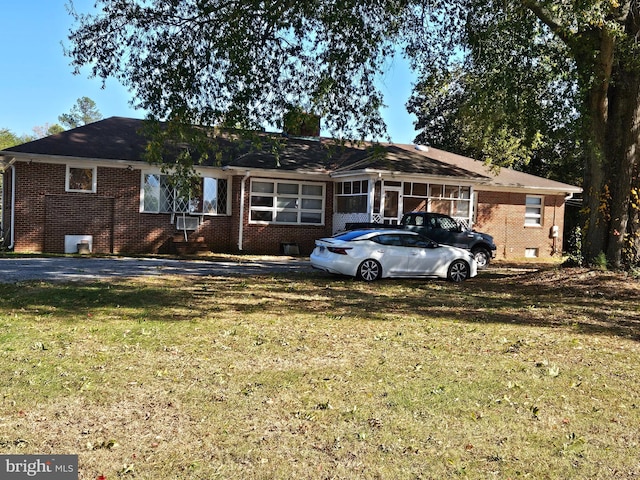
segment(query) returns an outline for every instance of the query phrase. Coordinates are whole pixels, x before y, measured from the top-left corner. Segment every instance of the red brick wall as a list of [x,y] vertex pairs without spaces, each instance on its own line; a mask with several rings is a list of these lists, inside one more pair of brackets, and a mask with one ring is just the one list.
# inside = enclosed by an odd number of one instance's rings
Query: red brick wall
[[[172,239],[178,232],[169,214],[140,213],[139,196],[141,184],[141,174],[139,170],[97,167],[97,193],[65,193],[65,165],[19,162],[15,163],[17,180],[15,228],[15,252],[63,253],[65,235],[94,235],[94,252],[123,254],[144,253],[168,253],[173,250]],[[549,258],[556,250],[561,251],[564,213],[564,197],[549,195],[545,196],[543,227],[524,227],[525,194],[479,191],[475,229],[493,235],[498,248],[497,259],[523,260],[526,248],[538,248],[539,258]],[[332,235],[332,215],[327,213],[324,226],[270,225],[252,224],[248,223],[250,204],[250,180],[246,179],[242,251],[246,253],[267,254],[280,254],[283,243],[296,243],[302,256],[311,254],[315,239]],[[189,234],[190,239],[202,238],[212,252],[238,252],[240,199],[243,176],[234,176],[231,182],[231,216],[205,216],[198,230]],[[326,212],[333,212],[333,183],[326,182]],[[552,225],[559,226],[560,236],[555,240],[549,237]],[[5,194],[9,195],[10,176],[5,175]],[[5,218],[7,226],[10,201],[7,195]]]
[[45,218],[43,244],[42,251],[47,252],[64,252],[65,246],[65,235],[93,235],[93,252],[108,253],[112,251],[113,211],[113,198],[78,194],[52,195],[44,195],[44,202]]
[[[492,192],[476,191],[478,200],[477,205],[475,229],[492,235],[497,246],[497,259],[521,260],[525,258],[525,252],[527,248],[538,248],[538,258],[545,259],[561,254],[562,248],[562,235],[564,220],[564,197],[560,195],[544,195],[543,221],[541,227],[524,226],[526,193]],[[554,224],[559,227],[559,235],[556,239],[550,238],[551,228]]]
[[49,194],[64,194],[65,182],[65,166],[48,164],[17,162],[14,165],[16,172],[15,221],[15,243],[14,250],[18,252],[44,252],[45,218],[45,197]]
[[[126,169],[97,167],[97,193],[75,193],[65,192],[66,165],[16,162],[18,188],[16,192],[16,237],[15,252],[35,252],[64,253],[64,235],[93,235],[93,253],[133,254],[138,253],[169,253],[172,249],[172,240],[177,231],[170,214],[140,213],[139,195],[141,186],[141,174],[139,170],[130,171]],[[197,232],[189,232],[189,238],[204,237],[207,244],[212,251],[229,252],[229,230],[230,218],[226,216],[205,217]]]

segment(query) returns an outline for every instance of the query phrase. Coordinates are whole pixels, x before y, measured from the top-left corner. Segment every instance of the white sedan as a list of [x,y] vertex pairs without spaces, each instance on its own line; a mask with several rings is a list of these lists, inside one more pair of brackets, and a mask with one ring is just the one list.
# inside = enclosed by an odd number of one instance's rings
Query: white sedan
[[477,275],[477,264],[472,254],[467,250],[439,244],[412,231],[381,229],[379,230],[357,230],[345,232],[332,237],[316,240],[314,250],[310,256],[311,264],[314,268],[331,273],[357,277],[369,281],[390,277],[435,277],[444,278],[454,282],[460,282]]

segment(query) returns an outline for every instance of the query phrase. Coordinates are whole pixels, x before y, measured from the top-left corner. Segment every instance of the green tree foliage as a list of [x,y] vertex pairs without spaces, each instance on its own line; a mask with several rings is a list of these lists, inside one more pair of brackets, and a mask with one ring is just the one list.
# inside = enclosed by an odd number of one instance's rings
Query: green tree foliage
[[[631,235],[639,218],[631,200],[632,186],[638,186],[638,123],[640,99],[640,54],[637,40],[640,29],[640,6],[636,0],[585,0],[578,2],[551,0],[384,0],[365,2],[358,0],[254,0],[222,2],[212,0],[97,0],[93,14],[79,14],[70,9],[77,23],[70,34],[69,56],[76,71],[88,65],[93,75],[105,79],[113,76],[131,89],[139,105],[156,119],[185,124],[244,126],[250,128],[279,124],[289,105],[320,116],[333,136],[350,138],[383,137],[385,129],[379,112],[384,100],[374,81],[400,44],[421,78],[412,104],[436,141],[481,153],[484,159],[496,165],[510,165],[556,176],[574,168],[575,158],[583,155],[585,199],[585,257],[592,262],[603,251],[614,268],[638,258],[623,259],[624,246],[636,241]],[[448,97],[454,100],[449,106],[441,100]],[[432,115],[445,106],[440,116]]]
[[[59,122],[70,129],[91,123],[103,119],[102,115],[99,111],[94,101],[87,97],[80,97],[72,107],[69,113],[64,113],[58,117]],[[59,131],[63,131],[62,127]]]
[[0,128],[0,151],[10,147],[23,143],[22,139],[7,128]]
[[376,74],[392,52],[401,26],[404,1],[364,2],[353,0],[330,2],[317,0],[297,1],[292,0],[225,2],[198,0],[111,1],[97,0],[97,13],[84,15],[73,12],[77,23],[70,36],[71,46],[68,52],[75,67],[90,66],[94,75],[103,78],[113,76],[132,89],[140,106],[157,119],[186,121],[202,125],[231,125],[251,128],[281,124],[283,114],[290,105],[300,106],[303,110],[320,115],[335,136],[363,137],[369,134],[384,135],[384,128],[380,113],[383,98],[374,83]]
[[65,129],[61,125],[57,124],[52,125],[47,123],[45,125],[33,127],[33,135],[23,137],[24,141],[30,141],[42,138],[63,132]]
[[[592,263],[603,251],[612,267],[639,262],[637,253],[640,240],[637,234],[638,210],[631,198],[638,185],[638,132],[640,89],[640,54],[637,39],[640,28],[640,8],[637,2],[616,0],[572,2],[543,0],[487,1],[466,0],[451,3],[435,2],[430,4],[425,29],[445,35],[443,42],[429,42],[415,36],[411,47],[422,65],[429,65],[436,73],[425,73],[409,106],[417,113],[429,115],[435,97],[441,104],[447,95],[438,90],[443,84],[432,79],[435,74],[444,79],[454,72],[463,86],[454,98],[455,114],[449,111],[448,124],[456,127],[458,149],[473,149],[489,161],[569,180],[565,172],[578,172],[576,160],[581,155],[585,206],[585,258]],[[425,123],[423,134],[428,135],[431,124]]]
[[457,46],[432,43],[426,45],[422,55],[428,57],[429,69],[424,68],[407,108],[418,117],[417,127],[420,132],[415,140],[483,160],[498,167],[507,166],[538,175],[577,184],[581,183],[581,151],[578,133],[579,113],[576,109],[576,84],[570,78],[574,70],[572,62],[568,61],[566,49],[527,9],[515,9],[504,2],[489,4],[483,2],[481,7],[456,27],[454,21],[448,26],[463,31]]

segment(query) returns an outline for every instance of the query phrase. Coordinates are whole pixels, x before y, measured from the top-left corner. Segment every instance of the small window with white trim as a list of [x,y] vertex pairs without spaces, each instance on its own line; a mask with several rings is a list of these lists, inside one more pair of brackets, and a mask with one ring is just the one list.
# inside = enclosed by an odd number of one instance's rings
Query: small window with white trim
[[542,226],[543,212],[544,201],[542,196],[528,195],[526,196],[525,215],[525,226]]
[[70,192],[95,193],[97,188],[96,171],[96,167],[78,167],[67,165],[65,191]]

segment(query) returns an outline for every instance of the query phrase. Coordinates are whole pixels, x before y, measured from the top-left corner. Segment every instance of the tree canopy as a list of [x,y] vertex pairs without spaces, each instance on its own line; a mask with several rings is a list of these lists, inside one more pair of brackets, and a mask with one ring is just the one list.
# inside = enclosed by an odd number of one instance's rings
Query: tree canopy
[[477,153],[488,162],[554,175],[573,168],[582,156],[585,194],[585,254],[589,261],[604,251],[612,266],[637,262],[638,216],[633,197],[638,187],[638,127],[640,86],[638,34],[640,30],[640,6],[634,0],[586,0],[579,2],[551,0],[380,0],[364,2],[353,0],[248,0],[236,3],[211,0],[97,0],[93,12],[86,14],[70,10],[76,21],[67,51],[76,70],[88,65],[94,77],[114,77],[132,90],[138,104],[156,119],[203,125],[232,125],[250,128],[281,124],[285,112],[296,106],[322,117],[326,128],[336,137],[384,137],[385,127],[379,112],[384,100],[374,81],[400,45],[421,78],[409,106],[418,114],[421,137]]
[[[640,8],[637,2],[616,0],[572,2],[522,0],[505,2],[466,0],[433,7],[427,28],[436,33],[454,32],[442,42],[417,42],[418,61],[431,66],[420,81],[409,105],[422,119],[423,137],[434,132],[436,138],[455,142],[458,149],[469,149],[486,160],[572,181],[565,173],[578,171],[578,158],[582,161],[584,195],[585,257],[592,262],[602,252],[613,267],[638,263],[638,165],[640,77],[640,48],[637,40],[640,27]],[[453,107],[445,110],[446,116],[434,116],[433,108],[446,102],[447,98],[453,99]],[[463,6],[465,14],[447,14]],[[454,83],[456,88],[442,88]]]
[[[58,117],[60,122],[69,128],[73,128],[102,119],[102,117],[94,101],[87,97],[80,97],[68,113],[63,114]],[[58,123],[52,124],[46,123],[43,125],[39,125],[32,128],[33,133],[19,136],[15,134],[7,128],[0,128],[0,150],[24,143],[60,133],[66,129]]]
[[85,96],[77,99],[76,103],[71,108],[70,112],[62,114],[58,117],[59,122],[70,129],[94,122],[102,119],[102,115],[99,111],[95,102],[91,99]]
[[96,13],[86,15],[72,11],[77,27],[71,32],[68,52],[76,69],[89,65],[93,75],[103,78],[114,77],[133,90],[139,106],[151,113],[153,117],[168,120],[180,118],[202,125],[228,125],[252,127],[281,124],[283,112],[293,105],[322,116],[327,127],[337,136],[383,135],[384,131],[380,111],[382,96],[375,86],[375,75],[394,49],[393,42],[402,26],[402,11],[406,2],[399,0],[377,2],[308,0],[303,2],[291,0],[227,2],[195,0],[114,1],[98,0]]
[[[514,11],[502,3],[484,12],[473,12],[483,20],[465,21],[465,25],[449,26],[466,32],[457,46],[430,43],[423,55],[428,56],[431,68],[423,69],[407,108],[417,116],[418,142],[431,145],[482,160],[497,167],[507,166],[538,175],[576,184],[581,184],[581,152],[578,124],[581,116],[576,109],[576,83],[570,78],[574,68],[572,62],[567,61],[565,48],[526,10]],[[451,51],[466,51],[464,55],[451,56]]]
[[10,130],[6,128],[0,128],[0,150],[1,150],[23,143],[21,137],[18,136]]

